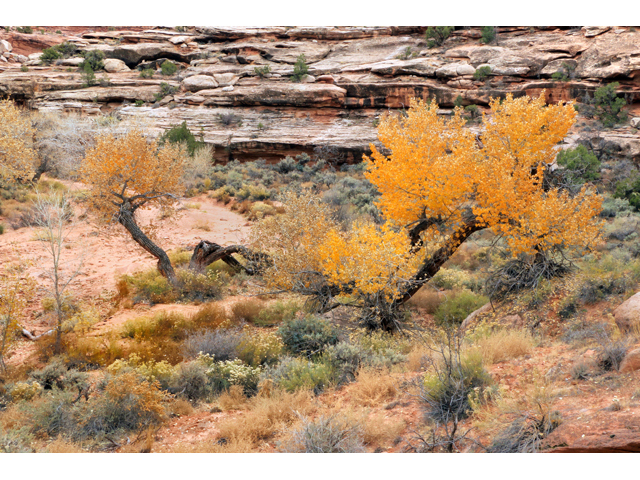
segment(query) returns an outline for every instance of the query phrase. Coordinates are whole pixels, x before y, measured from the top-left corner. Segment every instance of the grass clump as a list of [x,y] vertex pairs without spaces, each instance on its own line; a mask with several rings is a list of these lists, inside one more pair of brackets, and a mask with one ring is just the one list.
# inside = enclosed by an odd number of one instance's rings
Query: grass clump
[[528,329],[498,329],[487,332],[473,332],[472,349],[480,353],[485,364],[490,365],[508,360],[529,354],[533,349],[535,341]]
[[294,431],[288,440],[281,443],[279,447],[282,452],[293,453],[360,453],[365,452],[364,443],[364,435],[362,427],[358,424],[353,422],[345,416],[331,415],[333,416],[322,416],[315,421],[302,417],[302,426]]
[[448,297],[443,303],[439,305],[434,314],[435,321],[440,324],[459,324],[463,322],[469,314],[486,304],[490,299],[482,295],[475,294],[467,290],[463,290]]

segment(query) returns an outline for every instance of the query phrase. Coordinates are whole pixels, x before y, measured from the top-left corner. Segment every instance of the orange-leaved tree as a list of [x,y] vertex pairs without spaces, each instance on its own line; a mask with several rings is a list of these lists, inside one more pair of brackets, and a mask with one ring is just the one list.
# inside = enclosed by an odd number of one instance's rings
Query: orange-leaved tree
[[37,154],[33,146],[34,129],[32,127],[30,118],[22,114],[18,108],[10,100],[0,101],[0,181],[23,182],[32,179],[35,171],[34,167],[37,160]]
[[118,139],[111,135],[102,136],[97,139],[95,147],[87,151],[81,170],[81,180],[89,186],[89,201],[92,208],[102,220],[107,221],[114,219],[124,226],[134,240],[149,253],[158,259],[158,269],[173,285],[176,281],[176,275],[166,252],[152,241],[139,226],[136,220],[136,214],[138,210],[155,206],[169,214],[174,208],[182,190],[181,178],[183,171],[184,155],[177,146],[168,144],[159,149],[156,141],[148,141],[140,130],[134,129]]
[[[597,219],[602,199],[588,185],[576,192],[555,181],[551,168],[557,154],[558,143],[565,137],[577,114],[571,104],[547,105],[542,95],[534,100],[526,96],[491,101],[492,116],[484,118],[484,126],[479,138],[466,127],[461,108],[448,120],[437,114],[438,106],[433,102],[413,101],[406,117],[389,115],[382,119],[378,130],[380,142],[391,152],[387,157],[373,146],[365,175],[382,194],[377,204],[387,221],[382,227],[360,222],[348,231],[332,225],[312,234],[317,248],[307,263],[307,278],[311,271],[318,287],[311,289],[323,297],[322,308],[331,308],[333,296],[358,294],[372,314],[383,317],[384,328],[394,328],[393,312],[432,278],[466,239],[475,232],[487,229],[502,237],[514,256],[529,256],[531,265],[557,252],[570,250],[585,251],[594,245],[602,226]],[[272,273],[283,270],[284,262],[275,263],[267,273],[267,278],[275,278]],[[271,232],[271,238],[288,236],[284,230],[278,234]],[[277,220],[265,219],[263,225],[272,224]]]

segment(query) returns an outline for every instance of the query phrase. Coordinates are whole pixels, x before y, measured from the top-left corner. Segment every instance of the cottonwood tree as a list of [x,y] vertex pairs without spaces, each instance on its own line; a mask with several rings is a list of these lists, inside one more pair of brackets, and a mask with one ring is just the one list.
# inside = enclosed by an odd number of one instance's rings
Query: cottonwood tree
[[18,108],[10,100],[0,101],[0,181],[9,182],[25,182],[31,180],[35,172],[35,165],[37,161],[37,154],[33,146],[34,129],[28,116],[22,114]]
[[[257,224],[253,245],[272,255],[273,263],[266,273],[267,280],[272,286],[318,297],[324,310],[338,306],[333,297],[357,296],[368,320],[378,319],[383,328],[392,329],[397,326],[397,307],[406,301],[437,273],[442,266],[473,233],[486,229],[501,237],[514,257],[526,257],[531,264],[556,253],[571,250],[579,254],[593,246],[602,227],[596,219],[602,200],[588,184],[576,193],[553,182],[550,171],[557,154],[557,146],[574,122],[576,114],[572,104],[547,105],[542,95],[535,99],[525,97],[491,101],[491,117],[485,117],[483,130],[479,138],[466,128],[461,109],[457,108],[450,121],[438,116],[435,102],[412,101],[407,117],[389,115],[382,119],[378,131],[380,142],[392,153],[384,156],[373,144],[365,175],[381,193],[378,205],[387,222],[381,227],[359,222],[348,232],[331,223],[325,214],[302,218],[294,212],[301,207],[295,203],[288,204],[286,221],[269,218]],[[284,273],[303,280],[293,286]],[[304,259],[299,266],[300,247],[306,245]],[[275,248],[268,248],[275,238]],[[285,238],[290,244],[281,245]]]
[[6,373],[6,366],[4,358],[7,351],[15,339],[16,333],[20,330],[19,321],[25,317],[25,310],[35,291],[35,283],[31,277],[26,273],[26,265],[20,262],[7,265],[0,277],[0,366],[2,371]]
[[99,137],[94,148],[88,150],[81,169],[81,180],[89,186],[89,204],[102,221],[117,220],[143,249],[158,259],[158,269],[172,284],[176,284],[176,275],[166,252],[152,241],[140,227],[136,219],[136,214],[139,210],[155,206],[161,208],[167,215],[173,212],[182,191],[181,176],[182,178],[184,157],[179,147],[171,144],[158,148],[157,142],[147,140],[139,129],[133,129],[124,136],[117,138],[110,134]]

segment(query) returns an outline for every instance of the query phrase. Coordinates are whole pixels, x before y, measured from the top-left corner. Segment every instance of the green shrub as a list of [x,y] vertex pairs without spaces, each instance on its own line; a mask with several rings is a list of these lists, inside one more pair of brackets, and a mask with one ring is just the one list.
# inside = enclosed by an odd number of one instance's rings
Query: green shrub
[[21,65],[20,70],[21,68],[21,72],[28,72],[29,70],[27,66],[28,65]]
[[204,142],[198,142],[188,127],[185,120],[182,124],[173,126],[167,130],[160,136],[159,142],[160,146],[167,142],[177,144],[182,143],[186,143],[189,155],[193,156],[196,150],[204,146]]
[[465,357],[461,357],[459,349],[455,349],[444,349],[442,359],[436,366],[435,371],[425,376],[420,389],[420,397],[425,404],[427,415],[437,421],[448,422],[454,417],[460,419],[467,417],[471,411],[471,405],[468,396],[477,389],[481,390],[492,383],[491,377],[482,364],[482,356],[478,351]]
[[601,164],[596,155],[588,151],[585,145],[580,145],[572,149],[561,150],[558,154],[557,159],[557,163],[565,168],[569,175],[571,180],[581,183],[597,180],[600,176],[600,168]]
[[308,75],[308,67],[306,63],[306,58],[304,54],[302,54],[297,57],[296,63],[294,65],[294,71],[291,80],[295,82],[299,82]]
[[619,82],[613,82],[596,89],[594,96],[595,114],[600,120],[604,127],[609,128],[614,126],[618,123],[625,121],[627,117],[626,113],[621,109],[627,104],[624,99],[617,96],[616,90],[619,86]]
[[129,285],[133,287],[134,293],[133,300],[136,302],[146,301],[152,304],[159,303],[168,303],[176,299],[176,295],[167,279],[161,275],[157,269],[150,269],[146,271],[136,273],[131,276],[123,276],[123,280]]
[[266,65],[262,67],[254,67],[254,71],[260,78],[264,78],[267,74],[271,73],[271,69],[270,65]]
[[90,68],[93,72],[104,69],[104,63],[103,61],[105,57],[103,52],[98,50],[92,50],[90,51],[86,51],[81,54],[84,58],[84,60],[79,66],[80,70],[86,71],[86,67],[88,64]]
[[209,378],[207,374],[207,366],[201,362],[195,361],[193,362],[183,363],[179,365],[177,371],[172,380],[170,391],[186,398],[191,401],[196,401],[203,400],[209,397],[211,393],[209,385]]
[[158,102],[167,96],[172,95],[178,91],[178,87],[171,86],[171,85],[165,82],[161,82],[160,87],[160,92],[154,95],[154,99],[157,103]]
[[631,178],[618,182],[614,194],[614,198],[619,199],[626,199],[631,206],[637,211],[640,211],[640,175],[639,177]]
[[217,394],[227,390],[232,385],[237,385],[242,386],[245,394],[250,395],[257,393],[258,385],[262,371],[261,367],[252,367],[245,364],[240,360],[215,361],[213,357],[202,355],[196,360],[207,366],[207,376],[212,393]]
[[0,223],[0,235],[4,233],[4,228],[5,228],[3,224]]
[[83,70],[82,77],[84,87],[91,87],[97,84],[96,78],[94,72],[89,63],[85,63],[81,70]]
[[483,81],[490,75],[492,70],[490,66],[482,66],[478,68],[477,68],[473,76],[474,79],[479,81]]
[[314,316],[308,316],[301,319],[295,319],[287,322],[279,328],[278,333],[280,335],[287,350],[296,355],[305,355],[309,357],[321,354],[325,348],[338,342],[338,331],[327,321]]
[[16,30],[17,31],[20,33],[27,34],[32,34],[33,32],[33,31],[32,27],[28,26],[24,26],[22,27],[17,27]]
[[406,60],[417,56],[419,52],[413,52],[411,47],[407,46],[404,51],[400,54],[396,56],[397,59]]
[[175,74],[177,71],[178,67],[172,62],[168,60],[166,60],[162,63],[161,68],[161,74],[166,76],[170,76]]
[[147,78],[152,78],[155,72],[153,69],[149,68],[145,68],[140,71],[139,77],[142,78],[149,79]]
[[294,319],[298,311],[302,308],[298,302],[292,300],[290,301],[278,301],[262,309],[254,320],[254,323],[259,326],[271,326],[279,324],[283,322],[288,322]]
[[439,324],[459,324],[471,313],[487,303],[489,299],[482,295],[478,295],[466,290],[463,290],[456,294],[449,296],[443,303],[439,305],[435,312],[434,317]]
[[495,40],[496,36],[496,31],[494,27],[492,26],[483,26],[481,30],[482,36],[482,40],[481,38],[482,43],[486,44],[490,43]]
[[283,344],[280,338],[275,333],[261,330],[250,330],[245,327],[241,340],[237,346],[237,351],[238,357],[247,364],[255,367],[261,365],[273,365],[278,361],[283,349]]
[[279,387],[291,392],[303,389],[306,390],[313,390],[317,395],[333,383],[335,372],[331,366],[326,363],[316,363],[304,359],[298,358],[284,357],[277,366],[269,369],[262,376],[263,379],[270,379]]
[[428,48],[433,48],[442,45],[446,39],[450,36],[454,29],[454,26],[437,26],[433,27],[429,26],[425,33],[425,36],[427,43]]

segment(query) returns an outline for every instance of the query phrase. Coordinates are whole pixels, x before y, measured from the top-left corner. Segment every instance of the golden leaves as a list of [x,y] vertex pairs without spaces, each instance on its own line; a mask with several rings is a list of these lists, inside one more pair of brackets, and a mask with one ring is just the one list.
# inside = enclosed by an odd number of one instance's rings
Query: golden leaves
[[10,100],[0,101],[0,180],[17,181],[24,181],[33,177],[34,173],[34,166],[37,156],[33,144],[34,129],[32,128],[30,120],[26,115],[22,115],[18,108]]
[[180,179],[182,175],[184,154],[176,145],[166,145],[159,149],[156,141],[148,142],[140,130],[134,129],[123,137],[115,138],[111,135],[99,137],[94,148],[87,152],[81,171],[81,179],[90,186],[90,201],[95,210],[105,218],[110,217],[124,202],[131,202],[133,206],[142,208],[155,204],[164,209],[172,207],[182,190]]

